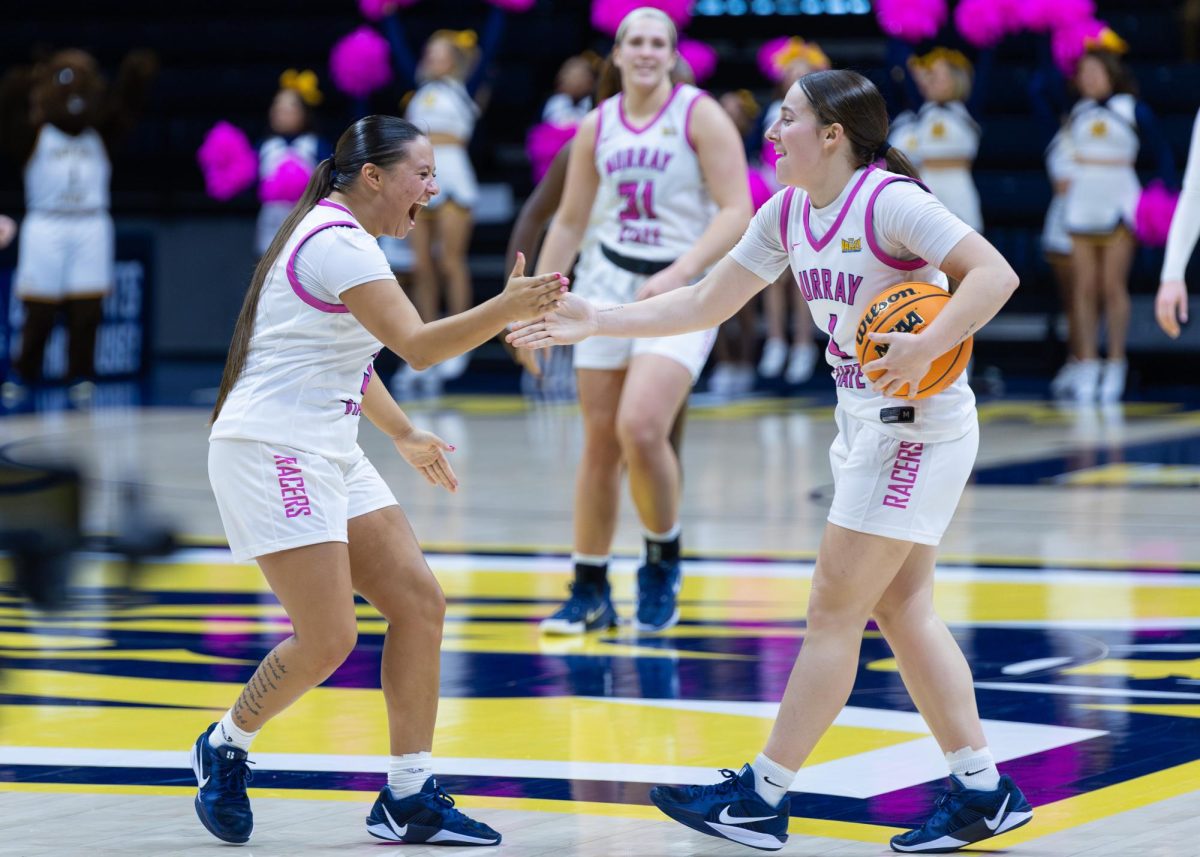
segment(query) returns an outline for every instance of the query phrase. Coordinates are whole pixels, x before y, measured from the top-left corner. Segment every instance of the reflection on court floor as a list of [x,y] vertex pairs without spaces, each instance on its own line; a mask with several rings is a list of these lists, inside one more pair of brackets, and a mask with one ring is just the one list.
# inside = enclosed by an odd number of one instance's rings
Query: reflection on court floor
[[[664,635],[640,636],[630,629],[567,640],[540,637],[536,624],[563,595],[564,556],[499,553],[433,553],[429,559],[448,595],[439,726],[434,752],[445,784],[466,806],[637,818],[657,817],[646,795],[652,782],[710,783],[716,767],[738,767],[761,749],[803,635],[811,562],[781,558],[695,559],[685,565],[682,624]],[[940,566],[937,603],[971,662],[990,745],[1037,810],[1036,822],[1004,839],[1005,848],[1198,788],[1200,769],[1200,575],[1195,570],[997,566]],[[100,793],[133,786],[140,794],[187,795],[195,788],[185,753],[195,734],[224,711],[263,655],[291,629],[255,567],[232,564],[222,549],[194,549],[146,569],[134,589],[124,588],[118,566],[97,556],[88,563],[86,596],[68,613],[44,617],[25,610],[6,589],[0,601],[0,651],[5,663],[0,695],[0,791]],[[867,627],[852,700],[793,785],[794,832],[884,844],[890,832],[923,817],[944,782],[944,759],[904,691],[889,649],[873,626]],[[269,725],[255,743],[252,796],[369,800],[385,779],[387,740],[378,671],[385,626],[366,603],[359,605],[359,648],[332,678]],[[624,559],[613,571],[618,610],[631,613],[633,559]]]

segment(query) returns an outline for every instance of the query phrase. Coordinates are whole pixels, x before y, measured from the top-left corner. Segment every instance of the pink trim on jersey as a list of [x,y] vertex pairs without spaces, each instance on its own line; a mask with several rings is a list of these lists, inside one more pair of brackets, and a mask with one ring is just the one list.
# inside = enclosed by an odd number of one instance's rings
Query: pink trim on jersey
[[811,207],[810,199],[806,194],[802,216],[803,224],[806,237],[813,250],[819,252],[828,244],[839,230],[857,194],[874,167],[870,165],[860,177],[839,212],[835,221],[823,237],[818,241],[812,233],[809,222],[809,215]]
[[676,83],[668,98],[653,118],[645,125],[641,128],[635,128],[626,118],[623,105],[624,99],[624,91],[618,95],[617,108],[618,116],[621,122],[626,129],[635,134],[640,134],[651,128],[666,111],[683,85],[682,83]]
[[[357,223],[346,221],[336,221],[317,226],[301,239],[294,248],[287,263],[286,272],[290,284],[295,294],[305,303],[317,310],[328,313],[348,313],[349,309],[345,305],[325,302],[313,296],[304,289],[295,272],[295,266],[297,255],[300,249],[309,239],[322,230],[332,227],[344,227],[359,228]],[[342,206],[328,202],[329,206],[345,210]],[[324,200],[317,204],[326,204]]]
[[790,185],[784,192],[781,208],[780,223],[780,235],[782,247],[786,252],[790,252],[790,247],[788,241],[788,231],[790,212],[791,207],[796,188]]
[[[601,142],[601,133],[603,117],[603,102],[601,106],[596,112],[597,120],[593,145],[593,161],[596,161],[599,146]],[[596,171],[599,173],[599,166]]]
[[697,148],[691,134],[691,124],[692,112],[699,101],[704,97],[708,95],[708,93],[700,91],[688,106],[685,115],[685,138],[693,152],[697,150]]
[[344,206],[333,202],[326,198],[318,201],[317,205],[321,206],[332,207],[342,211],[349,215],[354,216],[350,210]]
[[929,191],[922,183],[912,178],[901,176],[892,176],[879,183],[868,200],[865,218],[865,233],[868,245],[878,260],[893,268],[904,271],[913,271],[928,264],[925,260],[918,258],[911,260],[905,260],[897,259],[885,253],[876,240],[873,224],[873,211],[876,200],[882,190],[887,186],[895,182],[911,182]]

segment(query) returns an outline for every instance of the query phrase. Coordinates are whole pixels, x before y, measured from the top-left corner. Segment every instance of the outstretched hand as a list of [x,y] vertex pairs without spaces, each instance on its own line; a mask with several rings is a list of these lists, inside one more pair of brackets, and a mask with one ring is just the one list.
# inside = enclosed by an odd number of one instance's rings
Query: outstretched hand
[[1186,284],[1181,280],[1168,280],[1162,282],[1157,293],[1155,303],[1155,315],[1160,328],[1171,338],[1178,338],[1181,332],[1181,325],[1188,322],[1188,298]]
[[432,433],[414,428],[406,434],[393,437],[393,442],[401,456],[415,469],[422,474],[431,485],[440,486],[454,493],[458,485],[457,478],[444,453],[456,448]]
[[573,293],[565,293],[559,301],[556,308],[542,317],[512,325],[512,331],[506,337],[506,341],[519,348],[545,348],[556,345],[567,345],[576,343],[596,333],[599,325],[597,308],[589,301]]
[[525,276],[525,256],[518,251],[514,267],[501,296],[507,305],[507,315],[510,321],[519,321],[539,317],[553,309],[561,295],[566,294],[569,283],[568,278],[557,272],[535,276]]

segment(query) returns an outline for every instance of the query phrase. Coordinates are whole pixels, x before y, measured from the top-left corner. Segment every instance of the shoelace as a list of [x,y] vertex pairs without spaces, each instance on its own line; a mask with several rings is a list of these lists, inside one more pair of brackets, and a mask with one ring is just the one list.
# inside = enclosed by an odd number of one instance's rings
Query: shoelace
[[445,792],[439,784],[429,798],[439,806],[448,819],[465,823],[469,828],[480,829],[484,826],[455,809],[455,799]]
[[935,812],[931,821],[939,817],[950,818],[961,809],[963,801],[956,793],[949,791],[943,791],[935,801]]
[[246,784],[252,781],[253,773],[249,767],[253,763],[248,760],[234,761],[225,761],[221,760],[218,765],[221,777],[227,788],[237,791],[244,795],[246,791]]
[[722,782],[701,786],[688,786],[688,795],[692,798],[697,798],[721,795],[736,789],[739,774],[729,769],[719,769],[719,773],[724,778]]

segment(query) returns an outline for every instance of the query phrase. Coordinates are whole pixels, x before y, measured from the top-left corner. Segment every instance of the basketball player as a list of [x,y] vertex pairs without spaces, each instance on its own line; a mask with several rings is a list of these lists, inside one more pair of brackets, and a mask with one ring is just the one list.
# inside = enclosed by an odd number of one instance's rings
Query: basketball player
[[372,360],[384,344],[414,365],[427,366],[477,346],[514,321],[549,307],[565,282],[557,275],[523,278],[521,259],[502,294],[462,314],[424,324],[398,285],[375,239],[382,233],[403,237],[411,230],[418,212],[437,192],[432,144],[410,123],[394,116],[369,116],[355,122],[338,141],[333,158],[320,162],[301,198],[259,263],[240,314],[213,415],[209,457],[210,478],[234,559],[255,558],[292,622],[294,634],[270,651],[230,710],[201,734],[191,752],[199,787],[195,809],[207,829],[225,842],[246,842],[253,821],[246,793],[248,749],[261,726],[335,671],[357,642],[354,592],[362,594],[387,620],[381,676],[392,753],[388,779],[366,821],[369,834],[392,841],[495,846],[501,835],[458,812],[434,779],[430,754],[438,700],[440,639],[446,602],[394,497],[356,443],[360,413],[391,437],[399,453],[431,483],[454,491],[458,482],[443,452],[454,447],[414,427],[374,375]]
[[1180,335],[1180,324],[1188,322],[1188,295],[1184,278],[1186,268],[1200,234],[1200,111],[1194,125],[1179,203],[1171,222],[1161,276],[1161,280],[1155,303],[1156,318],[1161,328],[1173,339]]
[[[652,789],[651,797],[666,814],[699,831],[769,851],[786,842],[790,783],[849,696],[856,673],[864,624],[873,617],[896,655],[902,678],[946,756],[952,783],[928,822],[891,840],[896,851],[951,850],[1027,823],[1033,811],[1011,779],[999,775],[979,722],[969,666],[949,631],[934,611],[932,593],[936,549],[971,471],[979,440],[974,398],[963,375],[942,392],[917,402],[892,395],[906,384],[914,391],[934,360],[975,332],[1001,308],[1017,285],[1017,276],[998,252],[913,179],[908,159],[887,144],[888,121],[883,98],[867,79],[851,71],[833,70],[804,76],[789,90],[780,118],[766,134],[778,153],[777,176],[787,187],[760,209],[740,243],[696,286],[639,302],[600,308],[574,294],[544,319],[517,325],[509,340],[526,348],[582,341],[592,335],[636,337],[677,335],[721,323],[790,265],[820,327],[833,333],[825,353],[837,384],[837,436],[829,453],[836,487],[814,574],[805,635],[767,746],[753,762],[714,786]],[[880,291],[910,279],[946,286],[948,275],[960,280],[960,288],[922,334],[872,334],[890,350],[871,366],[884,372],[870,384],[853,357],[858,320]],[[882,156],[889,170],[872,166]]]
[[[744,150],[735,126],[716,101],[689,84],[671,84],[670,73],[678,58],[676,29],[668,16],[654,8],[640,7],[627,14],[616,35],[612,59],[621,76],[622,93],[603,102],[584,119],[571,145],[563,200],[541,250],[537,270],[567,271],[586,238],[595,203],[595,242],[588,247],[575,275],[582,295],[601,302],[631,301],[686,288],[737,241],[751,214]],[[541,625],[547,633],[576,634],[617,624],[606,573],[617,519],[622,460],[628,466],[631,492],[645,533],[645,560],[638,571],[637,627],[660,632],[678,621],[676,598],[680,587],[679,462],[667,439],[672,425],[712,347],[716,330],[701,330],[678,337],[636,340],[596,339],[574,350],[578,394],[584,421],[585,446],[576,484],[574,552],[575,578],[569,599]]]

